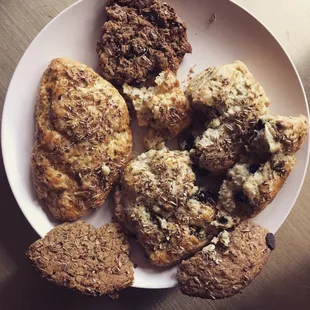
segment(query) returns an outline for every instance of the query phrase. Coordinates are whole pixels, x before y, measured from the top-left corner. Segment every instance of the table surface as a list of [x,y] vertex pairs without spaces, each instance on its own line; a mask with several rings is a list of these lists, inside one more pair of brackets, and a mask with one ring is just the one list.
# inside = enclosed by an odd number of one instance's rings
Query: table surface
[[[167,310],[204,309],[310,309],[310,193],[308,189],[310,185],[310,173],[308,172],[302,191],[293,210],[277,234],[277,249],[260,275],[242,294],[226,300],[216,301],[207,301],[183,296],[178,289],[154,290],[128,289],[123,292],[117,301],[105,297],[96,299],[82,296],[55,287],[39,277],[33,270],[25,256],[26,248],[38,237],[21,213],[8,184],[1,159],[0,164],[0,182],[3,216],[0,226],[0,310],[15,309],[116,309],[163,309]],[[0,104],[1,114],[7,88],[15,68],[24,51],[41,29],[55,16],[75,0],[0,0]],[[310,0],[304,0],[262,0],[258,1],[236,0],[269,27],[290,54],[302,78],[307,94],[310,95],[310,26]]]

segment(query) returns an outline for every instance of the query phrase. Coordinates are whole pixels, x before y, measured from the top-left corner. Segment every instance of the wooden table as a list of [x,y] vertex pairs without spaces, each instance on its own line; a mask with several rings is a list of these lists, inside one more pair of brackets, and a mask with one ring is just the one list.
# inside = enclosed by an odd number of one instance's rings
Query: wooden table
[[[25,256],[26,248],[38,237],[26,220],[19,209],[9,187],[1,160],[0,168],[1,208],[0,239],[0,310],[35,309],[112,309],[157,309],[173,310],[198,309],[265,309],[310,309],[310,173],[308,173],[303,189],[292,212],[277,234],[277,248],[268,264],[261,274],[243,294],[223,301],[206,301],[182,296],[178,289],[154,290],[129,289],[123,292],[119,300],[111,300],[107,298],[92,299],[59,289],[43,280],[34,272]],[[75,1],[71,0],[0,0],[0,102],[1,112],[8,85],[14,70],[25,49],[41,29],[58,13]],[[289,0],[236,0],[265,23],[281,42],[290,54],[300,73],[307,92],[310,92],[310,0]]]

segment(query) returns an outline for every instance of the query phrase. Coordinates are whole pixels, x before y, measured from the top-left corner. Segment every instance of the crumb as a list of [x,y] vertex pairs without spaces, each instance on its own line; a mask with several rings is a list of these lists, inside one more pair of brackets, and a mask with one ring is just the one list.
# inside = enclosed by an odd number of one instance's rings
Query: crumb
[[217,17],[215,13],[213,13],[210,18],[209,21],[210,24],[214,23],[216,21]]

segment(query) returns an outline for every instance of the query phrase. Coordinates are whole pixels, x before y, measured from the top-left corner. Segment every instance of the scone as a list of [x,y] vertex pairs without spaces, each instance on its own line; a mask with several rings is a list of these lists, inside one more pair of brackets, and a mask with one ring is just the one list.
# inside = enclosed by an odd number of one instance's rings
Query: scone
[[203,192],[195,186],[195,175],[192,170],[188,152],[164,150],[152,150],[137,157],[127,165],[120,187],[115,191],[116,215],[117,219],[130,231],[136,235],[138,241],[144,248],[152,264],[159,266],[169,266],[194,253],[203,247],[213,236],[212,226],[208,225],[215,219],[216,212],[215,203],[207,192]]
[[295,163],[295,158],[290,155],[277,154],[272,156],[270,160],[263,164],[257,165],[241,164],[237,164],[227,172],[227,178],[222,185],[219,194],[219,200],[218,205],[219,209],[231,215],[235,218],[239,219],[254,217],[266,208],[274,199],[288,177]]
[[241,292],[259,273],[267,261],[271,252],[275,247],[275,242],[274,235],[270,233],[265,229],[251,222],[245,221],[240,224],[233,232],[229,233],[225,231],[220,234],[219,237],[214,239],[213,242],[204,248],[193,257],[187,260],[182,262],[178,270],[177,277],[182,293],[191,296],[209,299],[219,299],[226,298]]
[[67,59],[58,58],[53,60],[43,76],[37,101],[36,112],[36,139],[31,158],[32,172],[35,189],[38,196],[56,219],[62,221],[73,221],[87,214],[90,210],[100,207],[104,202],[108,194],[120,175],[130,156],[132,147],[132,136],[129,124],[129,113],[125,102],[119,93],[110,83],[103,79],[90,68],[80,63]]
[[269,101],[263,89],[250,72],[243,62],[237,61],[233,64],[209,68],[200,74],[191,81],[186,92],[188,98],[193,107],[206,115],[208,125],[204,133],[196,138],[191,154],[192,158],[200,167],[215,173],[220,173],[224,172],[235,164],[243,154],[244,150],[244,146],[256,123],[258,118],[268,112]]
[[194,163],[207,170],[219,174],[224,173],[237,162],[240,157],[240,155],[244,153],[244,144],[241,138],[236,140],[234,137],[234,133],[229,125],[221,124],[219,118],[218,118],[211,122],[204,132],[195,139],[191,150],[190,151],[190,155]]
[[254,132],[249,141],[250,150],[256,153],[260,156],[266,156],[277,153],[292,154],[296,153],[299,150],[307,135],[309,130],[309,125],[308,120],[305,116],[301,115],[297,117],[275,116],[266,115],[259,118]]
[[112,0],[107,2],[107,22],[104,23],[102,36],[97,45],[97,50],[99,57],[99,63],[102,69],[103,77],[115,84],[119,85],[137,83],[142,83],[161,72],[168,69],[176,72],[186,53],[191,53],[192,49],[187,39],[187,31],[185,23],[179,18],[171,6],[158,0],[149,0],[145,1],[137,0]]
[[191,110],[187,99],[182,90],[179,82],[175,74],[170,71],[164,71],[159,74],[155,81],[156,86],[137,88],[125,84],[123,87],[124,94],[132,101],[136,112],[139,126],[145,127],[149,127],[149,131],[145,139],[145,145],[147,149],[160,149],[164,146],[164,142],[177,136],[186,128],[190,125],[191,119]]
[[107,224],[98,229],[81,221],[72,224],[66,223],[56,227],[47,234],[44,238],[37,241],[30,246],[27,254],[33,265],[41,274],[46,279],[60,286],[75,290],[83,294],[94,296],[107,295],[111,295],[111,297],[117,297],[117,292],[132,285],[134,277],[133,266],[129,259],[129,253],[130,247],[126,236],[119,225],[114,223]]
[[263,89],[248,69],[246,65],[240,61],[237,61],[232,64],[224,65],[216,67],[210,67],[192,79],[187,89],[186,94],[195,108],[207,113],[211,110],[216,114],[231,119],[241,119],[245,117],[250,121],[259,115],[263,115],[267,113],[267,108],[270,103]]

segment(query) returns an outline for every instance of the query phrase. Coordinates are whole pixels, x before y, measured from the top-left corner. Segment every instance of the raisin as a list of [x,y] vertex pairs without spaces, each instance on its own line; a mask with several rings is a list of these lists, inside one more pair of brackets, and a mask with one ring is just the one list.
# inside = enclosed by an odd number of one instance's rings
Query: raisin
[[274,234],[270,233],[269,232],[266,236],[266,244],[270,250],[274,250],[276,247],[276,242]]
[[249,204],[250,202],[249,198],[241,191],[239,191],[239,192],[235,194],[235,200],[240,203],[245,204]]
[[255,128],[257,130],[261,130],[265,128],[265,125],[262,120],[259,120],[256,125]]
[[254,174],[254,173],[258,171],[260,167],[261,166],[257,164],[254,164],[250,165],[248,169],[250,173]]

